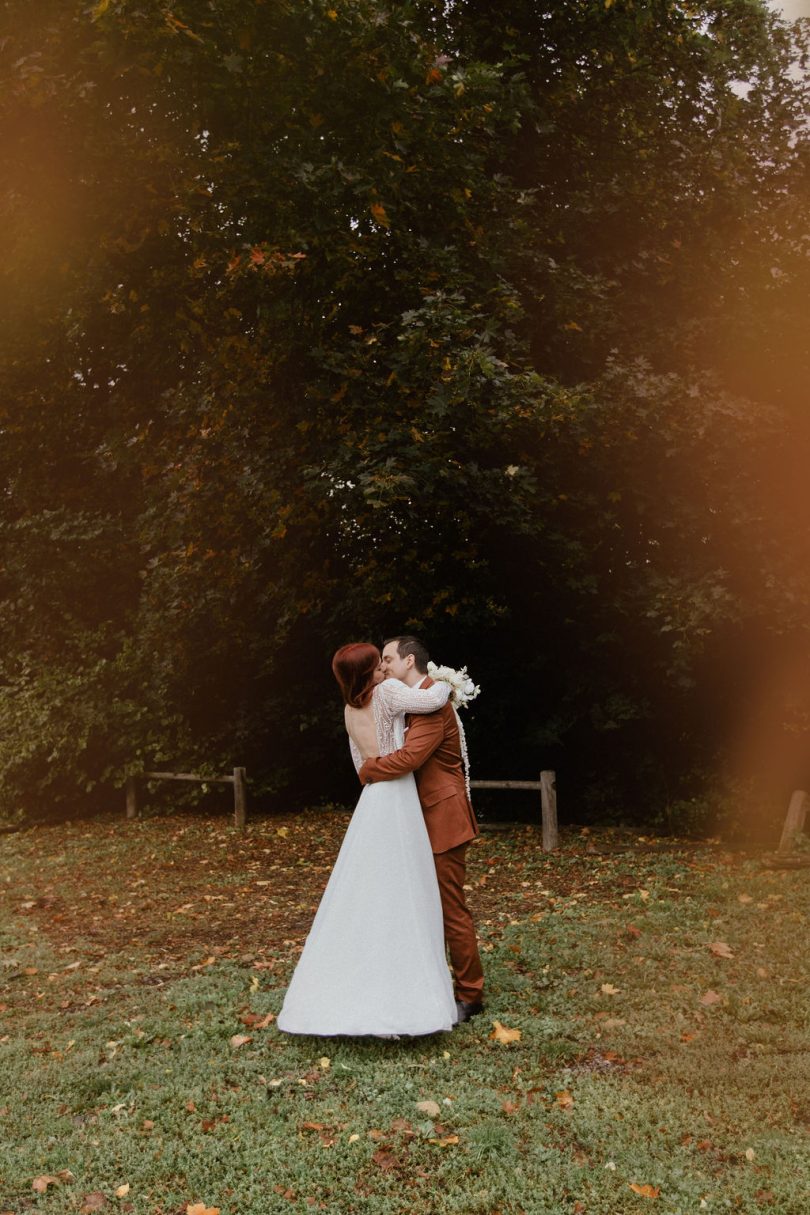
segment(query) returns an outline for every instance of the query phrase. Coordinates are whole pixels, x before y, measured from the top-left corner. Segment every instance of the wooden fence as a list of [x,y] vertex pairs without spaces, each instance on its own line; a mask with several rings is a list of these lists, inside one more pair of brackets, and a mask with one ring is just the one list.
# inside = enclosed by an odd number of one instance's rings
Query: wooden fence
[[[192,773],[160,771],[144,771],[138,778],[130,777],[126,784],[126,818],[133,819],[139,817],[138,780],[168,780],[210,784],[232,784],[234,788],[234,825],[244,831],[246,819],[246,768],[237,766],[229,776],[210,777]],[[539,790],[541,804],[542,846],[544,851],[554,851],[559,845],[556,797],[556,773],[551,770],[543,770],[538,781],[516,780],[471,780],[471,789]]]
[[512,780],[471,780],[470,785],[472,789],[504,789],[535,790],[540,792],[541,804],[542,846],[544,851],[554,851],[559,844],[556,796],[556,773],[552,770],[543,770],[538,781]]
[[[246,813],[246,769],[242,767],[235,767],[231,776],[211,777],[189,773],[157,771],[146,771],[140,774],[140,779],[149,780],[170,780],[209,784],[232,784],[234,788],[234,825],[241,830],[245,829]],[[136,778],[131,776],[126,782],[126,819],[136,819],[139,815],[138,789]]]

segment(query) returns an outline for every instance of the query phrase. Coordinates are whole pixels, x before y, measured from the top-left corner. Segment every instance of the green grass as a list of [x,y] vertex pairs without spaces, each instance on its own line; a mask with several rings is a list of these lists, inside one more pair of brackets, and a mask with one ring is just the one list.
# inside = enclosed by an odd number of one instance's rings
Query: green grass
[[[544,857],[533,829],[487,837],[470,851],[470,898],[479,922],[488,987],[487,1013],[448,1035],[398,1042],[286,1038],[275,1029],[246,1026],[239,1017],[276,1012],[346,819],[307,815],[255,824],[239,843],[222,822],[188,819],[73,825],[6,836],[0,843],[3,921],[0,942],[0,1212],[80,1213],[89,1193],[104,1194],[109,1212],[174,1215],[199,1202],[231,1215],[271,1215],[301,1211],[482,1215],[610,1215],[732,1211],[803,1215],[810,1211],[810,1058],[807,1030],[808,875],[763,871],[756,861],[675,842],[656,844],[619,833],[568,837],[560,853]],[[494,1019],[522,1034],[507,1046],[490,1038]],[[63,1170],[71,1174],[39,1196],[31,1182]],[[725,942],[734,956],[717,957],[708,946]],[[438,1117],[415,1108],[423,1100],[439,1104]],[[657,1198],[634,1192],[630,1184],[657,1189]],[[235,1048],[230,1038],[242,1032],[252,1040]]]

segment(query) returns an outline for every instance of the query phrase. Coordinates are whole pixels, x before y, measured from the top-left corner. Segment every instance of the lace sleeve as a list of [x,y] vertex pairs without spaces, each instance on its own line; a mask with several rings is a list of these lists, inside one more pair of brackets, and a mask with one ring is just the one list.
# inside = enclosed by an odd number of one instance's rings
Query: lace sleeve
[[437,681],[430,687],[425,689],[409,687],[400,680],[389,678],[379,685],[378,692],[388,714],[392,717],[397,714],[427,714],[435,712],[445,705],[450,695],[451,689],[449,683]]

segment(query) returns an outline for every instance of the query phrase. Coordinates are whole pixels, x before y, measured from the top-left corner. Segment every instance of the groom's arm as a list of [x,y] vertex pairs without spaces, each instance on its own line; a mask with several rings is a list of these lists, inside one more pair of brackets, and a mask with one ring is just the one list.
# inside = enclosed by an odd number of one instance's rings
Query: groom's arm
[[444,727],[441,714],[436,713],[429,715],[413,716],[403,747],[385,756],[366,760],[359,771],[359,778],[363,785],[379,781],[392,780],[419,769],[442,742],[444,735]]

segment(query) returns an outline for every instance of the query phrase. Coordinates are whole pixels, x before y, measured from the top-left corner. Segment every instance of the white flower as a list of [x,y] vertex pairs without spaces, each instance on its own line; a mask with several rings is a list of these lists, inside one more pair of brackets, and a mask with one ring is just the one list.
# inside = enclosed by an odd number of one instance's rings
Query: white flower
[[478,696],[481,690],[468,675],[466,666],[459,670],[446,666],[438,666],[432,662],[428,662],[428,674],[433,680],[447,682],[452,688],[450,699],[452,706],[457,709],[465,706]]
[[452,706],[458,726],[463,763],[467,796],[471,805],[470,765],[465,732],[457,709],[465,706],[478,696],[481,690],[468,675],[466,666],[458,670],[445,666],[438,666],[432,662],[428,662],[428,674],[433,680],[447,682],[452,689],[449,701]]

